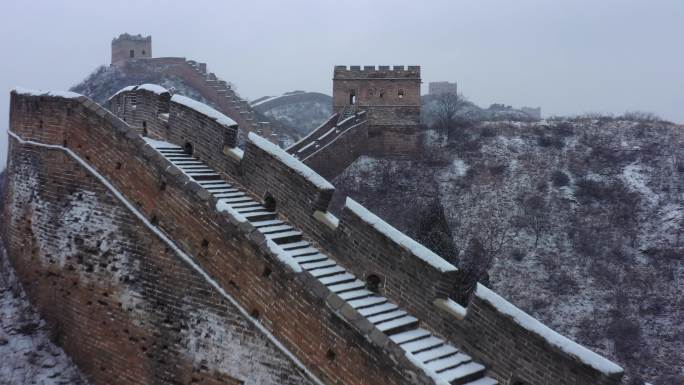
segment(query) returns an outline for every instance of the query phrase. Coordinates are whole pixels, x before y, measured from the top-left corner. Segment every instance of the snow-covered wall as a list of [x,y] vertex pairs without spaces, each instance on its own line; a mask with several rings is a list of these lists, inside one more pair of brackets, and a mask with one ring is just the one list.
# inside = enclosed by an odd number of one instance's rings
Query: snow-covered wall
[[[12,94],[12,156],[9,191],[16,191],[14,184],[25,184],[21,200],[8,196],[11,208],[3,218],[12,218],[14,226],[5,226],[12,261],[24,281],[37,281],[31,294],[52,326],[63,336],[65,348],[84,371],[95,378],[94,383],[170,383],[176,379],[229,383],[318,383],[372,384],[376,378],[386,378],[391,383],[408,384],[416,380],[395,367],[397,361],[379,350],[331,307],[322,305],[320,283],[309,275],[295,273],[277,258],[252,225],[216,209],[216,199],[178,170],[123,121],[85,99],[52,98],[44,104],[40,96]],[[49,237],[66,224],[43,216],[35,216],[26,209],[75,222],[69,228],[88,227],[89,241],[75,239],[64,245]],[[110,236],[98,226],[106,219],[118,225],[114,240],[99,241]],[[125,253],[114,252],[122,242],[136,245]],[[139,261],[126,269],[113,261],[122,259]],[[240,356],[240,362],[217,362],[216,354],[228,359]],[[22,177],[20,169],[37,173],[35,178]],[[278,161],[273,152],[259,148],[260,153]],[[51,134],[43,136],[38,128],[42,119],[42,127]],[[47,208],[25,202],[46,202]],[[76,200],[79,205],[62,214]],[[26,140],[24,136],[43,140]]]
[[[281,263],[254,227],[216,209],[216,199],[182,173],[141,138],[135,129],[87,99],[12,93],[12,150],[9,191],[16,191],[12,184],[23,184],[23,195],[7,196],[12,208],[5,217],[14,221],[7,235],[11,258],[19,266],[20,276],[39,282],[34,295],[74,344],[80,336],[68,317],[80,317],[77,325],[96,323],[93,333],[110,337],[120,357],[138,357],[132,361],[114,360],[105,365],[76,345],[69,345],[89,369],[98,368],[105,374],[112,365],[134,365],[130,372],[149,384],[166,374],[186,375],[198,362],[186,362],[167,342],[182,334],[183,346],[214,349],[216,340],[201,344],[196,337],[227,339],[232,347],[234,332],[216,333],[212,327],[188,334],[195,322],[218,323],[213,314],[199,313],[190,321],[185,299],[188,295],[223,318],[229,315],[224,299],[233,298],[240,313],[264,335],[271,336],[278,367],[288,373],[306,367],[325,382],[365,384],[382,375],[392,383],[408,383],[413,378],[393,369],[398,363],[376,349],[330,307],[322,305],[319,288]],[[322,249],[361,278],[378,275],[384,295],[403,306],[433,329],[488,365],[500,381],[521,375],[526,383],[542,385],[562,377],[578,384],[615,384],[622,373],[604,373],[529,330],[499,308],[476,296],[462,321],[434,305],[435,299],[445,300],[457,289],[458,272],[454,267],[390,226],[361,206],[350,201],[338,221],[323,221],[334,187],[284,151],[252,136],[242,157],[214,152],[209,156],[198,150],[197,155],[210,166],[229,161],[236,173],[221,172],[258,197],[275,196],[278,212]],[[73,313],[54,310],[54,295],[72,296],[75,302]],[[247,372],[266,379],[256,370],[226,365],[233,379]],[[49,238],[61,231],[74,240],[65,244]],[[138,247],[117,251],[112,235],[118,242],[130,242]],[[174,369],[161,374],[155,369],[160,359]],[[201,359],[199,368],[210,368],[207,377],[224,367],[218,363],[212,369]],[[111,235],[101,227],[110,220],[119,228]],[[114,263],[115,257],[140,261],[143,265]],[[302,381],[300,374],[287,375],[282,383]],[[73,232],[82,232],[99,241],[77,239]],[[86,289],[71,288],[63,279],[83,285]],[[118,198],[128,210],[119,210],[111,192]],[[82,279],[81,274],[102,274],[92,279]],[[116,320],[97,324],[98,317]],[[87,184],[94,174],[100,183]],[[63,291],[47,290],[53,283]],[[85,312],[78,306],[96,306]],[[47,215],[41,202],[49,202]],[[86,231],[78,221],[90,223]],[[76,164],[64,154],[79,159]],[[191,143],[196,151],[202,143]],[[35,272],[28,266],[42,266]],[[44,258],[47,264],[33,262]]]

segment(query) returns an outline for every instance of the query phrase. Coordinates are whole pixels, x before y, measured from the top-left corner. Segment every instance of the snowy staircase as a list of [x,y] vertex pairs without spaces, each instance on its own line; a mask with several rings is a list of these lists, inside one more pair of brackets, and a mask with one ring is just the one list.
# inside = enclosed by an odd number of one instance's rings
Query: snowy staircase
[[218,96],[218,106],[221,111],[225,113],[224,106],[233,113],[226,113],[240,124],[241,128],[248,131],[261,132],[261,129],[269,127],[269,122],[258,122],[256,118],[256,114],[247,101],[243,100],[231,87],[226,81],[221,80],[213,73],[206,73],[206,64],[203,65],[194,61],[188,60],[186,62],[209,87],[215,90]]
[[219,204],[227,206],[244,217],[267,238],[280,247],[282,253],[295,260],[297,264],[344,300],[406,352],[407,356],[433,378],[452,385],[497,385],[498,381],[485,376],[486,367],[473,361],[471,357],[441,338],[420,327],[420,321],[385,298],[367,289],[367,285],[305,240],[302,233],[279,218],[277,212],[268,209],[262,204],[243,191],[241,187],[224,181],[220,176],[200,160],[185,153],[181,147],[168,143],[146,139],[149,144],[190,177],[217,198]]
[[348,105],[343,108],[344,109],[340,112],[338,120],[338,125],[346,119],[350,117],[355,114],[355,109],[356,111],[355,105]]

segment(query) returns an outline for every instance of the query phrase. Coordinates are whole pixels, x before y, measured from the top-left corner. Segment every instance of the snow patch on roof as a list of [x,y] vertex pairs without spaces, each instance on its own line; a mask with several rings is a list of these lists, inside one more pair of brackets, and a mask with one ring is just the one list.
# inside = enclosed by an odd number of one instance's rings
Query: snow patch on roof
[[269,153],[312,183],[320,189],[330,190],[334,189],[334,186],[310,168],[278,146],[261,137],[254,133],[250,132],[247,139],[261,149]]
[[364,207],[352,199],[347,196],[345,206],[364,221],[399,245],[408,250],[413,254],[441,272],[456,271],[456,267],[451,264],[438,255],[433,252],[387,223],[381,219]]
[[17,86],[12,91],[18,94],[32,96],[43,96],[58,97],[70,99],[76,99],[84,96],[80,94],[68,91],[59,91],[41,90],[29,89]]
[[205,104],[185,96],[176,94],[171,97],[171,101],[183,105],[196,111],[212,119],[225,126],[234,126],[238,124],[233,120],[220,112]]
[[579,359],[580,361],[605,374],[615,374],[623,372],[623,368],[564,336],[561,335],[540,322],[481,284],[478,284],[475,294],[478,298],[482,299],[489,303],[502,313],[512,317],[514,321],[524,328],[546,340],[550,344],[560,349],[564,352]]

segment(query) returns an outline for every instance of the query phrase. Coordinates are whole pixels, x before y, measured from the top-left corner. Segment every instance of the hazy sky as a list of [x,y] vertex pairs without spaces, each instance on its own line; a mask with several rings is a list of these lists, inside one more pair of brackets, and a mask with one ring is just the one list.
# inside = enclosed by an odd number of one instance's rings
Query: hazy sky
[[99,65],[109,63],[111,39],[123,32],[153,36],[153,56],[182,56],[207,63],[220,78],[233,82],[243,96],[251,99],[297,89],[330,93],[333,65],[339,65],[421,64],[424,93],[428,82],[439,80],[458,81],[461,93],[483,107],[496,102],[520,106],[541,106],[544,115],[596,112],[622,113],[626,110],[646,110],[678,122],[684,122],[684,1],[680,0],[413,0],[373,0],[357,1],[299,0],[187,1],[0,0],[0,165],[4,165],[9,91],[17,85],[31,88],[64,90],[77,83]]

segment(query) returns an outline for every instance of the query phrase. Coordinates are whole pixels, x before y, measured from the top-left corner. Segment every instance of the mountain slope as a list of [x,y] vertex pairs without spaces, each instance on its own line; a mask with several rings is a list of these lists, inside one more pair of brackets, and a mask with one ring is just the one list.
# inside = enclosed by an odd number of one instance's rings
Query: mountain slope
[[[534,123],[482,123],[466,130],[452,143],[430,130],[426,158],[418,161],[361,158],[334,181],[336,186],[384,218],[437,251],[452,247],[454,252],[446,255],[477,279],[486,282],[506,298],[555,329],[625,366],[629,381],[643,378],[660,385],[680,382],[684,325],[681,321],[684,310],[684,226],[684,127],[664,122],[639,122],[606,118]],[[433,227],[425,224],[426,216],[435,218]],[[449,231],[440,223],[441,209]]]
[[324,122],[332,115],[332,98],[325,94],[313,92],[293,91],[274,97],[262,97],[251,102],[251,106],[256,110],[288,127],[297,132],[300,136],[304,136]]
[[[123,67],[117,66],[102,66],[98,68],[81,82],[73,87],[71,91],[79,93],[88,97],[100,104],[105,106],[109,97],[126,86],[148,83],[159,84],[174,93],[184,95],[209,105],[221,111],[221,107],[204,97],[202,93],[192,85],[192,80],[177,74],[172,71],[166,71],[167,65],[151,59],[130,62],[128,66]],[[297,131],[255,110],[257,122],[270,122],[272,131],[277,135],[275,139],[283,145],[294,143],[299,137]],[[236,117],[234,120],[239,121]]]

